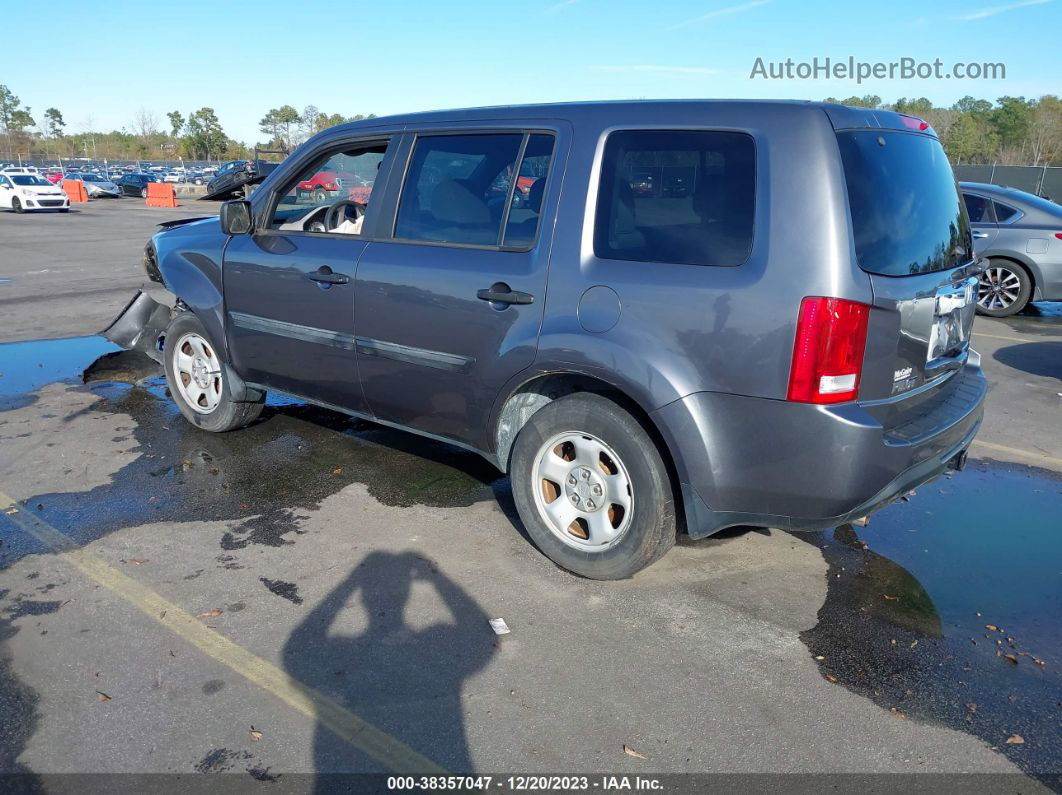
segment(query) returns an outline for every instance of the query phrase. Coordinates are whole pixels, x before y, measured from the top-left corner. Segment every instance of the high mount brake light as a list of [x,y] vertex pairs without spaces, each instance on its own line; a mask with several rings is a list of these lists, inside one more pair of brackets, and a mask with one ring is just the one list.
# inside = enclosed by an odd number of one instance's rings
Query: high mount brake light
[[858,393],[868,328],[869,305],[843,299],[812,296],[803,298],[800,306],[787,397],[789,401],[819,404],[830,404],[854,400]]

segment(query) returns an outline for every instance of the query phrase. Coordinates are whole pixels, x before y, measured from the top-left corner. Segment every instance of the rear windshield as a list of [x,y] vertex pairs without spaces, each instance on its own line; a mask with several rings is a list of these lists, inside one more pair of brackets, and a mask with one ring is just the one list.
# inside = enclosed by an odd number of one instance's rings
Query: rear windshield
[[944,270],[963,264],[972,258],[972,242],[953,174],[942,147],[935,138],[918,134],[872,130],[841,132],[837,134],[847,185],[858,262],[863,271],[890,276],[898,276]]

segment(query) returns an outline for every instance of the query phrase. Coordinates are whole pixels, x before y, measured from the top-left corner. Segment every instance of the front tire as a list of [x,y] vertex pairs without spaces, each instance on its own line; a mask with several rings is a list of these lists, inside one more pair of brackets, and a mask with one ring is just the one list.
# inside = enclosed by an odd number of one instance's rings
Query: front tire
[[674,496],[665,463],[653,439],[635,418],[612,400],[596,394],[582,393],[559,398],[535,413],[521,430],[514,444],[510,472],[515,505],[529,534],[539,549],[559,566],[587,578],[606,580],[627,578],[659,559],[675,544],[677,528]]
[[988,267],[979,275],[977,313],[992,317],[1006,317],[1016,314],[1025,308],[1031,298],[1033,285],[1031,276],[1024,267],[1008,260],[990,259]]
[[12,208],[14,212],[20,214],[24,212],[24,208],[20,201],[17,197],[12,197]]
[[201,323],[192,312],[182,312],[175,317],[166,330],[164,357],[166,376],[170,392],[180,411],[189,422],[203,430],[218,433],[244,427],[254,421],[262,411],[265,398],[264,392],[256,401],[236,401],[232,399],[221,354],[209,340]]
[[142,188],[140,192],[140,194],[141,198],[146,199],[148,196],[148,192],[147,188]]

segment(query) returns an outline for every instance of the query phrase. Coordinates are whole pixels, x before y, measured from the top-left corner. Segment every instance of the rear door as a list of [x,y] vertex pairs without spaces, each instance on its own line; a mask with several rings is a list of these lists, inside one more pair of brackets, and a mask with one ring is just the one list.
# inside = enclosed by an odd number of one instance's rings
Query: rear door
[[910,417],[914,408],[948,386],[967,361],[977,293],[976,267],[968,217],[944,151],[934,134],[907,130],[858,129],[838,131],[837,137],[845,173],[856,255],[860,267],[869,274],[874,294],[859,400],[884,401],[881,410],[886,426]]
[[998,227],[995,215],[995,203],[989,198],[970,190],[963,190],[962,197],[969,220],[975,251],[978,255],[982,255],[991,246],[998,234]]
[[0,175],[0,207],[7,208],[11,208],[12,204],[12,198],[14,195],[14,188],[8,176],[4,175]]
[[[537,129],[516,125],[504,128],[422,131],[407,138],[402,159],[409,164],[394,192],[395,219],[390,238],[376,240],[360,259],[356,295],[358,365],[367,402],[375,417],[485,449],[491,447],[485,428],[493,402],[507,381],[534,361],[542,315],[553,224],[547,222],[555,204],[568,136],[565,128]],[[521,182],[529,187],[526,195],[517,188]]]

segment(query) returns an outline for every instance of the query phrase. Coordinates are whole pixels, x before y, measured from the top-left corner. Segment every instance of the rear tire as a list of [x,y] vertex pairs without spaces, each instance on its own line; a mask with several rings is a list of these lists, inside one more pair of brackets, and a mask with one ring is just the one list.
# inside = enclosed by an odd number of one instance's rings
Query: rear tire
[[204,430],[219,433],[244,427],[254,421],[261,413],[265,399],[264,392],[256,401],[238,402],[232,399],[222,356],[209,340],[203,325],[192,312],[182,312],[172,320],[165,333],[164,359],[166,376],[170,392],[180,411],[190,423]]
[[148,196],[148,191],[146,187],[141,189],[140,194],[141,198],[146,199]]
[[313,193],[313,197],[314,203],[319,204],[323,204],[328,202],[329,197],[327,192],[322,188],[316,188]]
[[515,504],[528,534],[543,553],[561,567],[586,578],[606,580],[627,578],[656,561],[674,545],[677,531],[675,501],[667,469],[656,444],[639,421],[612,400],[596,394],[582,393],[562,397],[537,411],[521,430],[514,444],[510,472]]
[[992,317],[1006,317],[1016,314],[1025,308],[1031,298],[1033,286],[1031,276],[1023,266],[1009,260],[997,259],[990,259],[988,267],[979,275],[977,313]]

